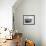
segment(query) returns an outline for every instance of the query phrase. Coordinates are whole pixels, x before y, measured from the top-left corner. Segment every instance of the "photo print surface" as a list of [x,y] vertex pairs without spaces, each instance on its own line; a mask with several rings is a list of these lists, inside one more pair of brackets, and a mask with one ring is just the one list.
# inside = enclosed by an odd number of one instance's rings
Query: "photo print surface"
[[26,25],[34,25],[35,23],[35,16],[33,15],[24,15],[23,18],[23,24]]

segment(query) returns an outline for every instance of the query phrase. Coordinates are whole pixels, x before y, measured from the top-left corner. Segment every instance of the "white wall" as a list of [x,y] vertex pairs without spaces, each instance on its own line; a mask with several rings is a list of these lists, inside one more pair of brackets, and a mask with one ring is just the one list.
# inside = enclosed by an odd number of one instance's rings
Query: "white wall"
[[[41,46],[41,0],[23,0],[22,4],[21,2],[20,4],[17,8],[15,4],[14,6],[16,7],[13,8],[14,12],[15,25],[15,28],[19,31],[17,32],[22,32],[23,33],[23,37],[26,38],[27,36],[27,38],[35,41],[36,46]],[[35,15],[35,25],[23,25],[23,15]]]
[[[18,7],[17,8],[15,4],[13,10],[14,11],[14,15],[15,15],[15,27],[19,32],[23,32],[24,35],[24,38],[26,36],[28,39],[32,39],[35,40],[36,42],[35,44],[37,44],[37,46],[46,46],[46,0],[41,0],[41,1],[40,0],[25,0],[25,1],[23,0],[24,2],[20,3],[21,5],[18,6],[17,4]],[[28,15],[34,14],[35,15],[35,19],[37,20],[35,21],[35,25],[23,25],[23,15],[26,15],[27,14]],[[39,43],[43,45],[39,45]],[[30,36],[32,36],[30,37]],[[35,4],[34,3],[35,3]],[[28,35],[27,35],[28,34]],[[28,36],[28,37],[27,36]]]
[[[16,1],[17,0],[0,0],[0,27],[5,27],[11,30],[13,25],[11,24],[13,23],[12,18],[12,14],[13,16],[12,11],[12,7]],[[4,31],[1,35],[0,33],[0,38],[4,38],[6,33],[6,31],[4,34]],[[2,32],[1,28],[0,31],[1,32]],[[7,31],[8,35],[11,35],[8,33]]]
[[12,7],[16,1],[17,0],[0,0],[0,27],[6,27],[10,29],[12,28]]
[[42,42],[42,46],[46,46],[46,0],[42,0],[41,3],[42,4],[41,7],[41,34]]

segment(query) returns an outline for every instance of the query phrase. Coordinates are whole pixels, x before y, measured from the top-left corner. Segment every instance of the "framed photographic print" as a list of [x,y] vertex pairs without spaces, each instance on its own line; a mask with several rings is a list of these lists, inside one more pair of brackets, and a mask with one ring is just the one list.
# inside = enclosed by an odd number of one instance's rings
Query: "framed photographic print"
[[23,24],[26,25],[34,25],[35,23],[35,15],[23,15]]

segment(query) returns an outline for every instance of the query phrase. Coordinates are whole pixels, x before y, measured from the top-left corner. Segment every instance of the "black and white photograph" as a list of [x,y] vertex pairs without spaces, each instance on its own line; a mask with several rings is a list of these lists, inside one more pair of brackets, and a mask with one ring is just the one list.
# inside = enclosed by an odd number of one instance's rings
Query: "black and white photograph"
[[23,24],[26,25],[34,25],[35,23],[35,15],[24,15],[23,18]]

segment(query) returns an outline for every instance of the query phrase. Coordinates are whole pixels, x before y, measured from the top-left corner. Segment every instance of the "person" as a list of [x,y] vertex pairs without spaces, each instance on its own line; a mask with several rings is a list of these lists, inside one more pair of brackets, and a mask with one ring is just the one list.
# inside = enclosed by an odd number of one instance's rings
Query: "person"
[[22,39],[18,34],[16,37],[16,46],[22,46]]
[[25,41],[25,46],[35,46],[34,42],[32,40],[29,40]]

